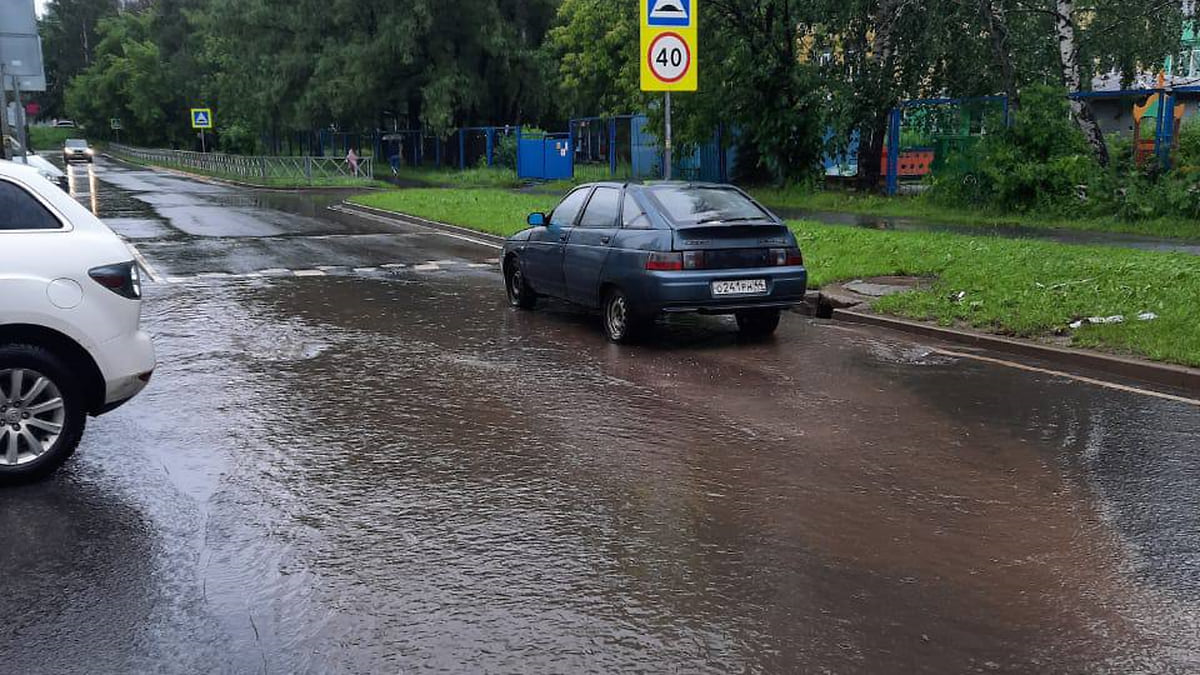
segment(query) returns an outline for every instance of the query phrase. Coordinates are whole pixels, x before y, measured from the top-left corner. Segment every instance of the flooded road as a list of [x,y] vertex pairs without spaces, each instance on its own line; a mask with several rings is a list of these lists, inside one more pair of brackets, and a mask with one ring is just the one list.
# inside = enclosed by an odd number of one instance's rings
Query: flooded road
[[161,365],[149,390],[126,407],[92,422],[75,459],[50,482],[0,493],[1,662],[7,672],[930,672],[1197,672],[1200,661],[1200,407],[937,354],[932,345],[893,334],[788,316],[775,341],[743,345],[729,320],[692,318],[660,327],[653,343],[633,348],[605,344],[596,318],[561,305],[521,314],[506,307],[493,250],[432,233],[326,211],[339,197],[250,192],[99,162],[98,212],[143,252],[163,283],[148,284],[145,323],[155,335]]

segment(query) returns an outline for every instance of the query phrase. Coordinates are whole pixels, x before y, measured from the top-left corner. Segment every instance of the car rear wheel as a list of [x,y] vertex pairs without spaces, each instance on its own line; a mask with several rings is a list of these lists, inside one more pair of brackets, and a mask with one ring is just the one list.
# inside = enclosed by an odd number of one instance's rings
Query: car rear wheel
[[517,260],[513,257],[506,266],[506,287],[508,299],[511,306],[521,309],[531,310],[536,306],[537,296],[530,286]]
[[765,309],[763,310],[748,310],[737,312],[736,317],[740,333],[744,336],[752,338],[761,338],[766,337],[774,333],[778,327],[781,317],[781,309]]
[[78,383],[70,374],[69,368],[56,356],[39,346],[17,344],[0,346],[0,483],[14,483],[30,481],[45,477],[61,466],[75,450],[82,436],[86,422],[83,394]]
[[603,306],[604,329],[607,338],[614,343],[631,343],[642,336],[650,323],[646,317],[638,312],[636,307],[625,293],[621,289],[613,288],[606,294]]

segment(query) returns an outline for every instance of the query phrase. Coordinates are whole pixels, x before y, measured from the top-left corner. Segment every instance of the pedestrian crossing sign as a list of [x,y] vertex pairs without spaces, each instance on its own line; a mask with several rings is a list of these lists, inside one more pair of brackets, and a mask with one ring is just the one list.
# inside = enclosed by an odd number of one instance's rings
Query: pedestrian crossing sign
[[648,5],[647,25],[651,27],[692,27],[692,13],[691,0],[649,0]]
[[195,108],[191,110],[192,128],[197,129],[209,129],[213,128],[213,118],[211,109],[207,108]]

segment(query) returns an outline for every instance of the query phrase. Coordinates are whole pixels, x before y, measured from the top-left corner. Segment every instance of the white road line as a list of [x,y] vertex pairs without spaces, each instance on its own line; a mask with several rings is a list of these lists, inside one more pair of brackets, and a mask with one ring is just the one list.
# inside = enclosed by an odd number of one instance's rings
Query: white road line
[[271,268],[269,269],[264,269],[259,271],[259,274],[266,276],[281,276],[289,274],[289,270],[281,268]]
[[[426,227],[429,232],[498,250],[502,250],[503,246],[471,237],[447,231],[433,227]],[[389,224],[397,224],[397,220],[345,208],[339,205],[335,205],[328,208],[336,211],[372,220]]]
[[296,270],[291,273],[296,277],[308,277],[327,276],[324,271],[317,269],[313,269],[309,270]]
[[365,267],[361,268],[354,268],[353,271],[357,273],[372,273],[378,271],[378,268],[372,267]]
[[171,284],[184,283],[190,279],[186,277],[177,277],[174,276],[166,278],[166,282]]
[[399,263],[390,263],[384,264],[378,266],[384,269],[398,269],[407,267],[407,265]]
[[142,267],[155,283],[163,283],[164,279],[148,261],[133,243],[126,240],[127,245],[140,267]]
[[413,267],[413,270],[422,272],[427,271],[439,271],[441,268],[436,264],[418,264]]
[[1030,372],[1045,374],[1069,379],[1113,390],[1142,395],[1200,407],[1200,400],[1116,383],[1054,370],[1037,367],[996,358],[935,348],[931,352],[947,356],[969,359]]

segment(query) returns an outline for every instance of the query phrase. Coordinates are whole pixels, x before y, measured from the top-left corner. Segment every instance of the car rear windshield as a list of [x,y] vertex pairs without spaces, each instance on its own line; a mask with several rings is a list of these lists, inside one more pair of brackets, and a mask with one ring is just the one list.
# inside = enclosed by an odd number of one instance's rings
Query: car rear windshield
[[650,188],[650,193],[671,220],[680,224],[694,224],[728,222],[767,221],[773,220],[768,214],[740,192],[730,188],[686,186],[662,186]]
[[87,143],[85,140],[75,139],[68,139],[65,143],[66,147],[71,148],[87,148]]

